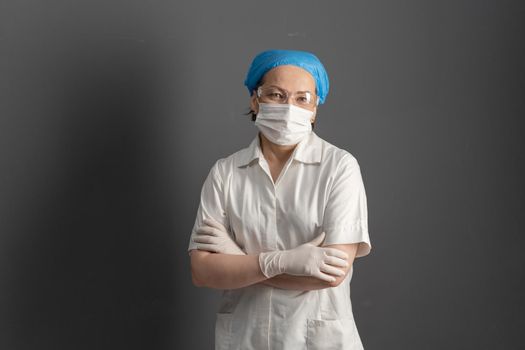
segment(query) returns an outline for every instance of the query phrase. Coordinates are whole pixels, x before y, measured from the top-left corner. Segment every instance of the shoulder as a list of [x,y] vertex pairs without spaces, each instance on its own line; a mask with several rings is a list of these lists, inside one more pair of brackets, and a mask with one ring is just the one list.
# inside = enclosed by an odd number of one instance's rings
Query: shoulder
[[225,180],[231,175],[233,171],[245,162],[250,157],[251,149],[252,147],[248,146],[229,155],[225,157],[217,159],[211,168],[210,173],[215,177],[221,180]]
[[328,166],[333,169],[350,169],[356,167],[358,168],[359,166],[358,162],[355,156],[349,151],[339,147],[317,136],[321,142],[323,151],[322,152],[322,161]]

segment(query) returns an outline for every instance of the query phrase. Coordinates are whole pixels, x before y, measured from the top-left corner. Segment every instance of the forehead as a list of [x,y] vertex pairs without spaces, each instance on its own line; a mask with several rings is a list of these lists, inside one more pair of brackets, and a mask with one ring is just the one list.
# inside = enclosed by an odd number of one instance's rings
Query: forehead
[[281,65],[283,66],[278,66],[270,70],[263,76],[262,81],[263,85],[276,85],[290,91],[315,91],[316,87],[315,80],[309,72],[299,67],[292,65]]

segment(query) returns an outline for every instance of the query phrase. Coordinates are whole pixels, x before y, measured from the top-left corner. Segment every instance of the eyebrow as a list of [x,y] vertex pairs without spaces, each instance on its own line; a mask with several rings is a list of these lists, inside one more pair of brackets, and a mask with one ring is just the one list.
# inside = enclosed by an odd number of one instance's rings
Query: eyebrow
[[[278,86],[274,85],[270,85],[267,87],[274,87],[279,89],[282,90],[289,92],[289,91]],[[308,90],[302,90],[298,91],[295,91],[301,93],[305,93],[307,92],[311,94],[312,94],[312,92]]]

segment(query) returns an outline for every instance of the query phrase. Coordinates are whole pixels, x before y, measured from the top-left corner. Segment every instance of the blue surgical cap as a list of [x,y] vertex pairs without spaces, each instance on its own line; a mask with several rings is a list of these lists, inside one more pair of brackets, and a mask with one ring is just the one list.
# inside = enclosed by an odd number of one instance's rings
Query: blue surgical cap
[[329,82],[327,73],[324,67],[318,58],[313,54],[305,51],[283,50],[268,50],[262,52],[255,57],[248,72],[244,83],[251,95],[256,88],[263,76],[271,69],[281,65],[293,65],[306,70],[312,75],[316,83],[316,92],[319,97],[319,104],[325,103],[324,102],[329,90]]

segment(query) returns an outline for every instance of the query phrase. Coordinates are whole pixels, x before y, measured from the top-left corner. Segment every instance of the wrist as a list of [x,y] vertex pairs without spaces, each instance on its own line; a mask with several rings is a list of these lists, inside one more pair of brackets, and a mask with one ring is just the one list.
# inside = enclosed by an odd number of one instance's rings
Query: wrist
[[277,251],[271,251],[267,252],[263,252],[259,254],[258,259],[260,268],[263,275],[268,278],[271,278],[284,272],[282,271],[282,267],[280,262],[281,258],[281,253],[283,252]]

